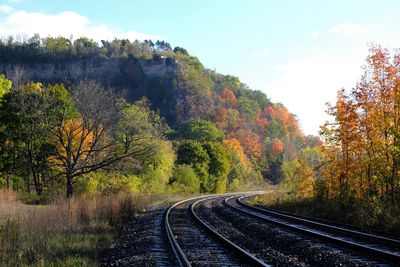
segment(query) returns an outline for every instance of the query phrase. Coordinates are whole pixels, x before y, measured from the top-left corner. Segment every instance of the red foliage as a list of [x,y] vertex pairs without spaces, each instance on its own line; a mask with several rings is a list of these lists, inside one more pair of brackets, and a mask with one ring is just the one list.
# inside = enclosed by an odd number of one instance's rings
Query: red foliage
[[227,111],[225,108],[221,108],[218,112],[216,118],[216,122],[219,123],[224,123],[226,119]]
[[259,112],[258,118],[257,118],[255,122],[257,126],[264,130],[267,126],[269,122],[267,118],[264,117],[264,113],[263,112]]
[[229,106],[235,105],[237,102],[236,96],[235,95],[232,91],[227,88],[224,88],[223,92],[221,96],[221,100],[226,104]]

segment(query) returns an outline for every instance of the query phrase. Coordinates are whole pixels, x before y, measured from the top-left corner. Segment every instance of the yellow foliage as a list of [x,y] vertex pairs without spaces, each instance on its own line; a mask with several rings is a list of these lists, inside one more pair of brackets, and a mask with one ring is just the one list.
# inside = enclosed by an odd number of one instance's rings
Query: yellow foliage
[[230,139],[223,140],[223,144],[225,148],[227,148],[231,153],[235,153],[237,156],[240,162],[246,170],[247,171],[249,170],[250,166],[250,164],[245,154],[242,146],[238,139],[234,138]]
[[[66,120],[61,128],[61,133],[56,138],[55,136],[53,141],[56,146],[59,155],[65,158],[72,157],[70,156],[77,157],[80,161],[86,158],[93,143],[94,133],[90,131],[84,127],[82,119],[72,119]],[[58,164],[62,164],[60,156],[50,158],[50,162]]]
[[216,192],[214,193],[225,193],[227,188],[227,180],[225,179],[220,179],[222,180],[218,180],[216,186]]

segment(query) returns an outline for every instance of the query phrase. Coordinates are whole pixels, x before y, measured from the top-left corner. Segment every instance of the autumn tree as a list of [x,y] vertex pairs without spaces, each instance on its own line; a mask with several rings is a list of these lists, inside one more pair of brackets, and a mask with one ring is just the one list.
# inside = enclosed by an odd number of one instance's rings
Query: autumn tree
[[397,51],[391,55],[389,51],[379,46],[375,46],[370,48],[370,54],[367,58],[365,72],[357,86],[349,94],[343,90],[339,91],[336,105],[330,108],[329,112],[335,119],[332,123],[325,125],[321,132],[325,138],[327,163],[325,170],[325,183],[329,190],[331,196],[355,196],[361,198],[372,199],[376,197],[386,198],[392,201],[398,199],[399,195],[400,141],[400,96],[399,92],[400,84],[399,72],[400,66],[400,55]]
[[98,83],[90,80],[86,80],[74,85],[72,92],[72,97],[75,111],[68,113],[66,108],[64,113],[63,113],[58,125],[51,130],[52,140],[55,145],[57,153],[51,160],[55,163],[60,173],[66,177],[66,188],[67,196],[71,197],[73,193],[73,183],[75,177],[104,168],[122,159],[129,157],[135,157],[145,155],[149,155],[155,150],[153,145],[140,143],[139,134],[146,130],[150,119],[147,117],[138,117],[138,124],[130,124],[130,119],[135,119],[131,116],[140,115],[135,108],[127,107],[123,108],[121,113],[118,107],[115,96],[112,90],[106,89]]
[[235,95],[232,91],[227,88],[224,88],[223,93],[222,91],[221,99],[224,103],[225,105],[229,107],[235,105],[237,103],[237,99]]

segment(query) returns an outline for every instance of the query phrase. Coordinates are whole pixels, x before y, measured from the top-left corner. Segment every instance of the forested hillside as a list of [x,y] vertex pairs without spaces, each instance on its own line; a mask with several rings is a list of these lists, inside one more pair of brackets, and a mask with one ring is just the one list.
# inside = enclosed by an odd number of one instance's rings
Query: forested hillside
[[[74,41],[61,37],[56,38],[35,36],[23,42],[16,41],[11,38],[0,42],[0,69],[6,74],[1,79],[1,175],[0,186],[33,193],[37,195],[61,193],[65,187],[69,196],[73,195],[73,188],[84,194],[123,190],[131,191],[160,192],[167,190],[183,192],[220,192],[250,188],[262,187],[265,182],[277,183],[283,181],[302,194],[313,194],[314,171],[320,163],[319,139],[311,136],[304,136],[295,117],[283,105],[271,102],[264,93],[250,89],[236,77],[220,74],[205,68],[197,58],[192,56],[183,48],[177,47],[173,49],[165,41],[134,41],[124,40],[102,41],[100,45],[85,36]],[[100,69],[107,70],[107,63],[110,70],[100,74]]]

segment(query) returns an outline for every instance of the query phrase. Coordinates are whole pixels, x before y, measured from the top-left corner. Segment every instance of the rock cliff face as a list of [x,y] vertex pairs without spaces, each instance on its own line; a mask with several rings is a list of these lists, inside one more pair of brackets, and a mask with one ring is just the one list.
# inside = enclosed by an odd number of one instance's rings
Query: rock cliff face
[[114,81],[123,77],[131,80],[140,80],[143,76],[147,76],[159,78],[172,78],[178,66],[174,59],[168,58],[160,58],[148,60],[141,59],[119,58],[113,58],[97,57],[85,60],[76,60],[68,62],[58,63],[13,64],[8,64],[0,63],[0,72],[11,78],[18,76],[22,76],[23,80],[28,81],[41,81],[52,82],[75,81],[84,78],[90,78],[105,81]]
[[98,57],[85,60],[73,60],[68,62],[56,63],[14,64],[0,63],[0,73],[5,74],[7,78],[11,79],[17,84],[23,84],[29,81],[51,83],[64,83],[68,88],[69,84],[87,78],[96,80],[107,86],[111,85],[125,97],[128,101],[132,102],[145,97],[149,100],[153,108],[159,110],[161,114],[171,125],[175,125],[177,116],[176,111],[176,103],[180,96],[174,88],[174,79],[182,70],[181,65],[171,58],[154,58],[149,60],[129,58],[115,58]]

